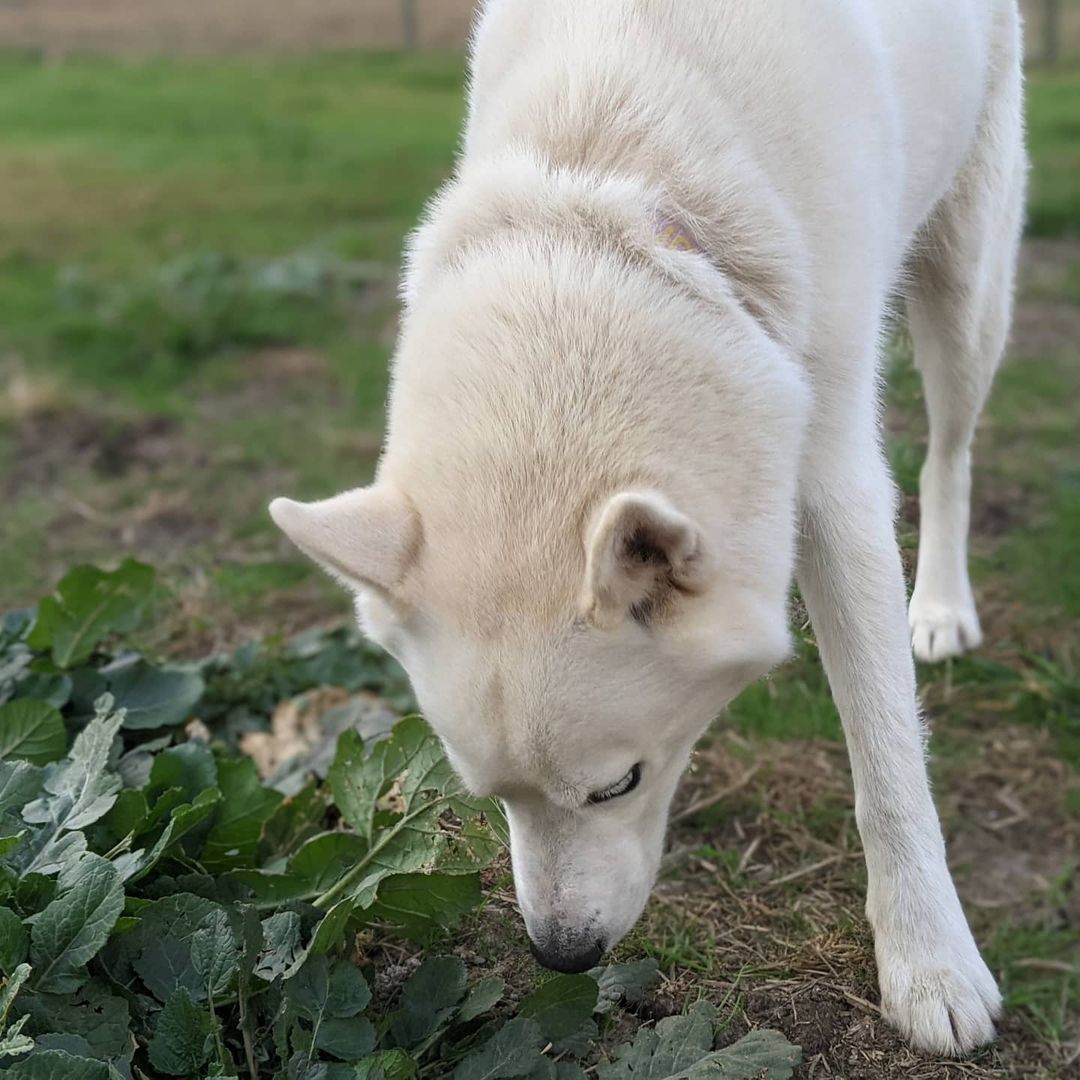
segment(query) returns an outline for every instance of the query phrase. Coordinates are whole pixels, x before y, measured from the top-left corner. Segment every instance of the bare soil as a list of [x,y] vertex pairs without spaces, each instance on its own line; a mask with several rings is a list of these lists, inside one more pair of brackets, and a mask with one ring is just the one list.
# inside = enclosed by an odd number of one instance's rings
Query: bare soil
[[1074,349],[1080,341],[1080,305],[1068,301],[1062,296],[1070,270],[1080,265],[1080,239],[1027,239],[1022,250],[1019,276],[1023,291],[1021,299],[1016,308],[1011,332],[1009,354],[1015,357],[1043,357]]
[[[698,758],[680,797],[684,805],[713,790],[733,793],[701,816],[686,820],[675,830],[675,857],[647,917],[658,936],[673,913],[693,924],[717,958],[709,977],[687,971],[683,986],[668,986],[675,999],[704,990],[715,1000],[741,993],[750,1023],[778,1027],[805,1049],[801,1077],[836,1076],[856,1080],[1058,1077],[1070,1076],[1059,1053],[1042,1044],[1015,1015],[1006,1016],[996,1046],[963,1063],[937,1061],[912,1053],[882,1019],[877,1005],[872,942],[862,914],[863,876],[846,753],[840,744],[780,742],[749,743],[728,732]],[[983,741],[973,742],[960,761],[944,760],[937,769],[938,799],[957,883],[979,938],[984,943],[1013,918],[1052,925],[1080,918],[1080,898],[1075,889],[1059,892],[1060,875],[1080,854],[1080,824],[1067,808],[1069,793],[1077,790],[1077,775],[1059,759],[1052,741],[1040,732],[1002,724]],[[697,854],[703,846],[742,853],[734,870]]]

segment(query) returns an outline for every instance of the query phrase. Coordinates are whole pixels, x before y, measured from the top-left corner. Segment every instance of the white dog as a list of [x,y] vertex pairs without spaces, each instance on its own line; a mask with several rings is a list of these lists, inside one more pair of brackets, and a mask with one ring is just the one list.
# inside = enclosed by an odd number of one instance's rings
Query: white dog
[[[966,566],[970,440],[1007,334],[1026,167],[1022,135],[1021,49],[1016,0],[746,0],[489,0],[474,39],[469,120],[459,167],[412,240],[385,451],[374,486],[308,505],[277,499],[270,512],[294,542],[357,591],[362,625],[408,669],[420,701],[466,783],[505,801],[518,897],[538,958],[559,970],[584,970],[631,928],[647,900],[660,858],[668,806],[694,743],[727,701],[786,655],[788,591],[793,572],[808,606],[849,744],[884,1013],[920,1049],[959,1054],[990,1040],[1001,1000],[956,898],[926,772],[912,656],[938,661],[980,640]],[[902,281],[928,405],[931,441],[922,477],[922,539],[908,628],[890,482],[879,427],[879,367],[890,296]]]

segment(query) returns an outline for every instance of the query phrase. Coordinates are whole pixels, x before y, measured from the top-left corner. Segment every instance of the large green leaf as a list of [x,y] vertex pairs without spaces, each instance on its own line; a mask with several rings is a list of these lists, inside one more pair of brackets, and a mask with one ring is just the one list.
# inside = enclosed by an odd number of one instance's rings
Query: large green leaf
[[260,845],[260,853],[264,862],[277,857],[290,857],[307,841],[324,830],[327,812],[330,802],[330,793],[323,787],[312,781],[295,794],[284,799],[264,825]]
[[489,976],[481,980],[471,988],[456,1017],[458,1023],[464,1024],[490,1011],[502,998],[505,988],[504,980],[496,976]]
[[105,637],[114,632],[130,632],[137,627],[152,596],[154,587],[154,570],[129,558],[117,570],[108,573],[91,566],[79,566],[68,572],[59,583],[53,595],[40,602],[34,624],[27,638],[28,645],[37,650],[51,649],[53,660],[63,669],[85,661]]
[[205,688],[202,677],[197,673],[176,668],[158,668],[142,661],[123,667],[114,674],[106,673],[109,690],[114,696],[116,707],[125,710],[124,728],[129,729],[147,729],[182,724],[190,717],[192,708],[201,698]]
[[242,950],[234,935],[227,914],[223,909],[218,909],[193,935],[191,941],[191,962],[195,970],[202,979],[209,998],[218,998],[227,993],[238,977]]
[[30,1015],[30,1032],[38,1036],[50,1032],[62,1032],[82,1037],[90,1047],[93,1057],[108,1059],[120,1056],[130,1049],[131,1042],[128,1003],[124,998],[110,994],[98,981],[90,981],[74,995],[27,994],[20,997],[19,1003]]
[[418,1074],[418,1068],[412,1056],[398,1049],[392,1049],[378,1054],[358,1062],[355,1067],[355,1080],[413,1080]]
[[287,978],[294,974],[299,964],[305,957],[301,939],[301,922],[299,914],[294,911],[281,911],[262,921],[262,933],[263,941],[253,973],[265,981],[270,982],[280,977]]
[[208,789],[200,794],[192,804],[176,807],[166,827],[149,852],[138,852],[131,866],[124,875],[125,881],[136,882],[147,875],[166,853],[177,846],[182,837],[212,816],[221,800],[221,796],[216,790]]
[[0,982],[0,1029],[4,1028],[16,996],[22,986],[28,978],[31,972],[30,964],[20,964],[10,976]]
[[396,780],[400,782],[400,798],[406,815],[421,792],[433,792],[447,796],[459,793],[460,787],[450,768],[437,737],[420,717],[409,717],[397,724],[391,735],[366,753],[356,732],[346,731],[339,740],[338,751],[328,777],[338,809],[347,823],[370,843],[373,838],[375,817],[379,800]]
[[423,945],[428,944],[441,934],[457,925],[461,918],[480,903],[482,896],[479,874],[416,874],[389,875],[379,884],[376,902],[366,909],[365,918],[392,924],[402,936]]
[[483,1047],[460,1062],[451,1075],[454,1080],[508,1080],[512,1078],[529,1076],[543,1060],[542,1050],[546,1044],[539,1025],[536,1020],[528,1018],[515,1018],[502,1027]]
[[375,1046],[376,1036],[375,1029],[371,1021],[361,1017],[341,1018],[328,1017],[321,1020],[315,1032],[314,1047],[344,1061],[356,1061],[371,1053]]
[[161,1002],[166,1002],[180,989],[185,990],[193,1000],[202,1002],[207,999],[205,980],[195,969],[192,959],[190,940],[167,936],[148,941],[132,964],[148,990]]
[[6,1057],[19,1057],[34,1049],[35,1040],[22,1032],[29,1018],[25,1014],[5,1030],[0,1024],[0,1060]]
[[61,873],[59,894],[37,917],[32,926],[30,955],[35,977],[34,987],[41,992],[70,993],[78,989],[85,980],[84,966],[104,945],[123,908],[124,898],[123,889],[117,870],[98,855],[84,854],[78,863]]
[[41,765],[63,757],[67,747],[67,737],[61,715],[55,708],[43,701],[21,698],[0,706],[0,758],[21,759]]
[[127,788],[120,791],[111,809],[104,815],[99,824],[100,834],[107,837],[114,843],[144,830],[149,809],[145,794],[140,791]]
[[337,831],[324,833],[308,840],[291,858],[288,865],[288,871],[304,880],[315,894],[326,891],[337,882],[344,872],[357,864],[367,852],[368,845],[362,838],[352,833]]
[[331,963],[325,956],[310,956],[297,974],[285,983],[285,995],[290,1004],[304,1017],[316,1024],[325,1017],[338,1018],[352,1018],[365,1008],[371,997],[370,989],[360,970],[342,958]]
[[224,758],[218,761],[218,783],[222,796],[220,810],[204,846],[200,861],[210,870],[219,872],[234,867],[249,866],[255,857],[262,826],[282,800],[281,794],[262,786],[253,761],[247,758],[230,760]]
[[77,736],[66,759],[46,765],[42,774],[44,794],[30,802],[22,810],[23,819],[28,823],[42,826],[18,852],[18,861],[22,872],[54,873],[73,863],[86,849],[86,840],[81,830],[104,816],[115,802],[121,786],[120,778],[108,765],[113,742],[123,718],[122,713],[111,713],[111,700],[106,695],[98,704],[97,713]]
[[[110,943],[103,957],[112,979],[118,984],[129,985],[138,973],[146,980],[147,975],[137,970],[137,965],[148,948],[172,940],[187,959],[186,969],[191,971],[194,985],[199,986],[201,981],[190,965],[190,942],[195,932],[208,922],[219,907],[214,901],[188,893],[180,892],[154,901],[138,909],[138,925]],[[179,984],[187,985],[186,980],[177,981],[173,976],[175,961],[162,961],[169,965],[158,968],[152,958],[146,962],[146,972],[154,982],[146,984],[156,993],[160,990],[159,1000],[165,1001]]]
[[635,1006],[643,1001],[646,993],[660,980],[659,967],[655,958],[648,958],[626,963],[615,963],[594,969],[589,974],[597,980],[599,991],[595,1012],[602,1014],[609,1012],[621,1001],[625,1000],[630,1005]]
[[123,715],[112,711],[112,701],[106,697],[99,703],[96,715],[76,737],[69,754],[63,761],[50,763],[44,769],[43,784],[46,794],[23,808],[23,819],[30,823],[59,824],[65,830],[81,829],[101,818],[113,805],[121,786],[120,778],[108,766],[113,741],[123,721]]
[[[325,908],[350,895],[361,909],[375,902],[381,882],[390,875],[437,869],[450,873],[472,872],[488,863],[499,848],[481,822],[488,801],[467,799],[445,758],[439,741],[423,720],[413,716],[398,723],[390,737],[378,743],[367,755],[356,733],[344,732],[328,778],[341,814],[370,845],[356,864],[314,902]],[[449,812],[455,816],[453,828],[442,817]]]
[[0,762],[0,813],[12,811],[18,812],[41,792],[43,778],[42,770],[28,762],[22,761]]
[[[598,1001],[598,986],[596,980],[587,975],[558,975],[549,979],[525,998],[519,1006],[517,1015],[536,1019],[545,1038],[550,1042],[565,1046],[569,1040],[577,1040],[572,1046],[581,1053],[586,1049],[588,1039],[596,1035],[596,1027],[591,1018]],[[583,1033],[586,1037],[584,1044],[579,1040]]]
[[788,1080],[792,1077],[794,1068],[801,1063],[801,1050],[786,1039],[780,1031],[761,1029],[749,1033],[738,1041],[711,1054],[689,1071],[687,1080]]
[[34,1053],[12,1065],[5,1074],[5,1080],[111,1080],[110,1068],[106,1063],[74,1055],[60,1049],[49,1049]]
[[197,741],[191,741],[169,748],[155,755],[150,772],[147,794],[152,799],[171,789],[180,789],[181,801],[191,803],[203,790],[216,788],[218,784],[218,769],[213,755],[206,745]]
[[801,1057],[799,1049],[788,1042],[778,1031],[756,1031],[722,1050],[713,1051],[716,1010],[709,1002],[699,1001],[692,1006],[686,1015],[662,1019],[654,1029],[640,1029],[632,1044],[623,1045],[616,1052],[614,1061],[597,1066],[597,1080],[759,1080],[788,1080]]
[[426,959],[405,983],[398,1003],[399,1012],[390,1025],[390,1034],[395,1046],[413,1050],[428,1042],[453,1019],[466,993],[466,971],[464,963],[456,957],[436,957]]
[[0,973],[10,976],[26,959],[28,950],[28,936],[22,921],[13,911],[5,907],[0,907]]
[[149,1048],[150,1062],[160,1071],[173,1076],[188,1076],[199,1073],[209,1056],[209,1037],[213,1029],[210,1014],[194,1002],[186,990],[181,988],[170,997],[157,1020]]

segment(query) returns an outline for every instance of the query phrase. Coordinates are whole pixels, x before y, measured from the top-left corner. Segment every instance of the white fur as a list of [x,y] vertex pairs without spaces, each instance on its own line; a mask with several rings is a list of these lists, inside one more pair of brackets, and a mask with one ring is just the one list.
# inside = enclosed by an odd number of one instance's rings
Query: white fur
[[[299,545],[358,588],[361,621],[409,670],[422,705],[468,784],[503,797],[510,818],[515,882],[529,933],[548,961],[575,967],[629,930],[645,903],[658,865],[668,805],[694,741],[724,704],[787,651],[786,599],[793,572],[809,607],[850,749],[884,1011],[918,1048],[958,1054],[991,1039],[1000,996],[971,936],[951,879],[927,780],[911,653],[937,660],[979,640],[966,565],[970,438],[1006,337],[1024,184],[1019,33],[1015,0],[835,0],[829,4],[632,0],[489,0],[475,34],[468,126],[460,165],[412,240],[385,453],[373,492],[305,509],[289,502],[274,516]],[[911,325],[930,412],[931,442],[922,478],[923,538],[907,636],[903,575],[893,532],[894,496],[880,441],[878,371],[890,295],[902,280],[909,284]],[[637,761],[644,764],[638,789],[596,806],[586,796],[616,784]],[[699,250],[670,250],[658,234],[673,219]]]

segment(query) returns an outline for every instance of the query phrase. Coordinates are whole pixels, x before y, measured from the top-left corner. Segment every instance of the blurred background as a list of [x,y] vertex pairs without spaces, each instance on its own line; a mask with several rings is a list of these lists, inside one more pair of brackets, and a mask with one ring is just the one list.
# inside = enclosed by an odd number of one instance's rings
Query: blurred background
[[[0,0],[0,494],[0,608],[32,600],[72,562],[130,551],[159,565],[185,598],[186,622],[171,628],[180,642],[207,648],[242,636],[295,628],[342,606],[334,591],[275,536],[263,508],[271,495],[319,496],[368,478],[379,443],[387,364],[395,332],[395,288],[402,237],[451,164],[462,117],[462,52],[472,16],[472,0],[92,0]],[[1030,130],[1035,163],[1028,266],[1014,354],[1046,358],[1076,346],[1077,246],[1067,238],[1080,228],[1080,0],[1029,0],[1025,3],[1031,61]],[[911,487],[921,451],[921,412],[901,414],[895,453],[900,480]],[[984,479],[995,463],[981,453]],[[981,487],[1000,499],[1000,483]],[[1060,404],[1065,386],[1048,395]]]
[[[348,617],[348,598],[308,566],[273,529],[264,508],[273,495],[317,498],[369,480],[380,443],[387,367],[396,331],[396,284],[403,237],[452,163],[463,113],[463,52],[473,5],[463,0],[0,0],[0,610],[34,602],[76,561],[111,565],[130,553],[157,566],[174,599],[154,629],[156,649],[186,658]],[[1080,0],[1026,0],[1031,194],[1013,345],[978,434],[971,557],[987,641],[977,656],[919,672],[934,731],[935,775],[960,887],[1013,1007],[990,1063],[902,1076],[1080,1076],[1080,788],[1080,678],[1076,672],[1080,605]],[[855,1003],[874,993],[866,934],[856,913],[863,895],[843,747],[811,634],[802,627],[797,658],[734,703],[723,740],[698,761],[701,790],[738,791],[676,832],[685,870],[667,881],[632,947],[660,956],[673,988],[707,987],[716,963],[755,978],[758,1021],[801,992],[804,1011],[815,1000],[821,1030],[802,1039],[809,1055],[845,1044],[859,1011],[838,1011],[819,957],[837,955],[836,918],[851,916],[847,937],[868,974]],[[917,537],[916,483],[926,439],[921,393],[902,326],[890,345],[887,409],[890,454],[905,503],[899,530],[906,559],[913,560]],[[782,915],[767,910],[743,877],[759,838],[798,865],[827,856]],[[783,941],[757,925],[784,917]],[[732,903],[715,908],[718,878]]]

